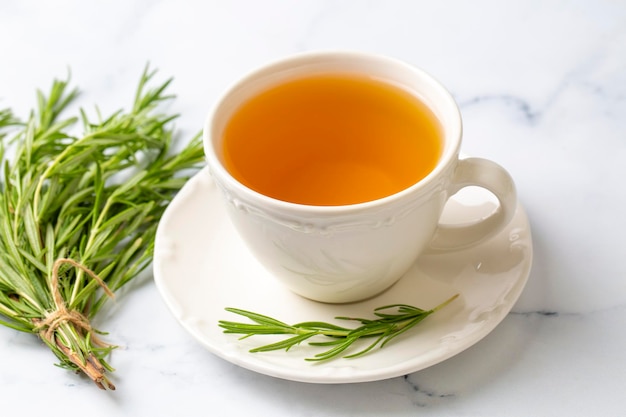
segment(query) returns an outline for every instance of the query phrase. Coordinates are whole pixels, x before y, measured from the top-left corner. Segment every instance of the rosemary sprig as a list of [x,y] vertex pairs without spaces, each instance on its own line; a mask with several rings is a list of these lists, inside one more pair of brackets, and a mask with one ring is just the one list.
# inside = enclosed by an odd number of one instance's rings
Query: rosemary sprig
[[[0,181],[0,324],[22,331],[37,334],[60,360],[60,366],[85,373],[102,389],[115,389],[106,374],[114,369],[104,359],[114,347],[100,340],[101,332],[91,326],[90,321],[114,292],[137,276],[150,265],[153,253],[155,232],[162,213],[175,194],[204,160],[200,135],[195,136],[186,147],[175,153],[170,151],[174,140],[173,115],[159,113],[157,106],[171,98],[165,91],[171,79],[154,88],[148,86],[155,73],[146,68],[140,79],[132,107],[129,111],[118,111],[105,118],[98,115],[93,121],[82,108],[76,117],[62,118],[62,114],[77,97],[78,91],[69,89],[67,81],[54,81],[48,96],[38,91],[38,104],[24,123],[18,123],[9,109],[0,111],[0,160],[4,166],[4,177]],[[69,132],[80,128],[82,124],[82,134],[76,136]],[[4,156],[7,146],[11,151],[12,157]]]
[[[223,328],[225,333],[244,335],[239,340],[256,335],[294,335],[278,342],[265,345],[251,349],[250,352],[264,352],[276,350],[283,350],[288,351],[293,347],[316,336],[324,336],[330,340],[320,341],[308,341],[310,346],[329,348],[305,360],[311,361],[325,361],[339,357],[354,358],[367,354],[377,346],[381,348],[395,338],[411,329],[430,315],[445,307],[457,298],[457,294],[430,310],[425,310],[405,304],[396,304],[379,307],[374,310],[375,319],[343,317],[336,317],[336,319],[360,322],[360,326],[352,329],[325,322],[311,321],[290,325],[270,317],[244,310],[226,307],[226,311],[248,318],[256,324],[227,321],[219,321],[219,326]],[[356,342],[366,338],[374,338],[374,341],[362,349],[350,354],[344,355]]]

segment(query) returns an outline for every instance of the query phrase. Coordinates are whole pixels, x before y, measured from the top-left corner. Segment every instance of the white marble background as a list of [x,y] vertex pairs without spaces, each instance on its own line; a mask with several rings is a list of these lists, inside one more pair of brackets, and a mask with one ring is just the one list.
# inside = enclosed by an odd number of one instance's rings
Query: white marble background
[[175,416],[210,415],[335,416],[626,416],[626,214],[626,2],[620,0],[438,1],[125,1],[4,1],[0,2],[0,107],[11,106],[22,117],[34,103],[35,87],[47,89],[54,77],[65,77],[70,67],[72,80],[84,91],[80,104],[89,109],[97,103],[105,113],[130,103],[139,74],[148,60],[163,78],[176,77],[171,90],[179,96],[172,108],[182,114],[178,124],[186,138],[200,130],[209,107],[226,86],[258,65],[294,52],[321,49],[352,49],[391,55],[421,67],[438,77],[459,101],[465,124],[464,151],[497,160],[512,172],[533,227],[535,261],[529,284],[511,314],[483,341],[450,360],[404,378],[361,384],[331,386],[294,383],[252,373],[212,356],[189,337],[170,316],[149,276],[117,298],[115,307],[99,323],[122,348],[112,354],[117,392],[101,392],[84,379],[53,366],[55,359],[35,337],[0,327],[0,402],[3,416],[19,411],[25,415],[134,415]]

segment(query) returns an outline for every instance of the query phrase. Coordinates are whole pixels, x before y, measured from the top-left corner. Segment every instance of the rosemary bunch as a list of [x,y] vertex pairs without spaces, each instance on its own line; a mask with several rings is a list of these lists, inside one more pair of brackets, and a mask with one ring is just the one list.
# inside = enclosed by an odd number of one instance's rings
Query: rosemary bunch
[[[104,360],[113,347],[100,339],[100,333],[89,322],[113,293],[134,278],[151,263],[156,229],[162,213],[175,194],[204,160],[200,135],[175,154],[171,150],[174,139],[173,119],[177,116],[159,113],[157,106],[173,97],[164,93],[171,80],[153,88],[148,86],[154,74],[146,68],[141,77],[131,109],[93,120],[81,109],[76,117],[62,118],[61,114],[77,96],[77,89],[70,90],[66,81],[55,80],[48,96],[38,91],[38,104],[25,123],[18,123],[9,109],[0,111],[0,158],[3,162],[4,175],[0,183],[0,323],[17,330],[37,334],[60,360],[60,366],[85,373],[102,389],[116,389],[106,375],[114,369]],[[6,146],[11,146],[13,155],[10,159],[3,156]],[[80,135],[69,134],[71,129],[82,130]]]
[[377,346],[383,347],[392,340],[411,329],[430,315],[443,308],[457,298],[457,294],[430,310],[424,310],[413,306],[402,304],[396,304],[380,307],[374,310],[375,319],[343,317],[335,317],[339,320],[346,320],[359,322],[360,326],[353,328],[348,328],[325,322],[306,322],[290,325],[270,317],[244,310],[226,307],[227,311],[243,316],[251,320],[255,324],[219,320],[219,326],[223,328],[225,333],[242,334],[241,340],[256,335],[294,335],[285,340],[251,349],[250,352],[263,352],[277,350],[283,350],[287,351],[293,347],[316,336],[324,336],[329,340],[323,341],[308,341],[310,346],[329,348],[305,360],[312,361],[323,361],[339,357],[353,346],[359,340],[370,338],[375,340],[359,351],[343,356],[345,358],[354,358],[365,355]]

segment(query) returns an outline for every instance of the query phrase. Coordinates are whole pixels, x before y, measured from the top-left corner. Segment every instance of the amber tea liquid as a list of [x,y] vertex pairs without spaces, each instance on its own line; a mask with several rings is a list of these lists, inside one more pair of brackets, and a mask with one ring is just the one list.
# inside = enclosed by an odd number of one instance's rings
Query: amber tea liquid
[[307,205],[326,206],[355,204],[386,197],[409,187],[427,175],[436,165],[442,151],[441,126],[431,110],[418,99],[400,88],[378,80],[341,74],[312,76],[292,80],[270,88],[245,102],[234,113],[225,128],[222,155],[227,170],[243,184],[260,193],[280,200]]

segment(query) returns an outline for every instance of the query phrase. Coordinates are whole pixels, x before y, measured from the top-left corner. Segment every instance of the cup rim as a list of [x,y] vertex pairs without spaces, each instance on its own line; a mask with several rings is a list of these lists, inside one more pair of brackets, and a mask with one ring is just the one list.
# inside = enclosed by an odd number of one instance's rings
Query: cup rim
[[[327,51],[311,51],[294,54],[267,63],[249,72],[228,87],[213,104],[205,121],[203,132],[203,146],[209,171],[220,187],[239,199],[249,202],[257,202],[267,209],[279,211],[288,210],[295,213],[309,213],[320,215],[351,213],[389,204],[401,200],[408,194],[416,193],[426,188],[445,171],[450,164],[458,158],[462,137],[462,120],[459,108],[451,93],[434,77],[423,69],[398,59],[383,55],[357,51],[329,50]],[[403,68],[412,72],[427,81],[445,103],[445,107],[450,109],[450,116],[455,126],[443,128],[452,130],[451,138],[454,142],[446,145],[435,167],[428,174],[412,185],[391,195],[364,202],[344,205],[313,205],[290,202],[267,196],[241,183],[228,172],[217,155],[214,145],[212,132],[216,114],[230,95],[245,84],[269,71],[292,64],[322,58],[331,59],[335,58],[369,60],[373,60]]]

